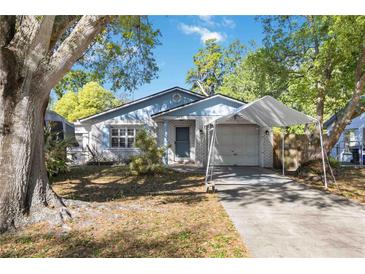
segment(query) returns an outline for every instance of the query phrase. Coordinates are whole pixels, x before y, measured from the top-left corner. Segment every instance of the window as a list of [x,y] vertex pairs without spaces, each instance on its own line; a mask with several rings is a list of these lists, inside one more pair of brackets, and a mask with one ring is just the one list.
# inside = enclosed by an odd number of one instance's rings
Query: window
[[134,128],[111,128],[111,147],[114,148],[133,148],[135,145],[135,140],[136,134],[137,136],[138,129]]

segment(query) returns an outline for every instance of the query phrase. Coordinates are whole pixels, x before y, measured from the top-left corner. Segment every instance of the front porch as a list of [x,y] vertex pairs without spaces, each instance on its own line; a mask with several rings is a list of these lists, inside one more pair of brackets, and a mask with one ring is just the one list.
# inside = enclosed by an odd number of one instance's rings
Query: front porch
[[196,119],[170,119],[166,118],[162,120],[157,121],[158,127],[157,137],[158,145],[161,146],[167,147],[167,152],[164,161],[166,165],[187,164],[193,165],[200,164],[196,156],[197,138],[198,131],[196,125]]

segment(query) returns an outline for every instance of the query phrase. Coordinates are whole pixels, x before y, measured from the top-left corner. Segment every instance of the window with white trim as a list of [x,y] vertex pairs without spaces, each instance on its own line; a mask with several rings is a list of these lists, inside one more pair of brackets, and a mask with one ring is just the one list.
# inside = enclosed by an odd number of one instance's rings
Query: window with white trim
[[110,130],[110,147],[115,148],[134,148],[135,146],[135,140],[138,130],[137,128],[117,127],[112,127]]

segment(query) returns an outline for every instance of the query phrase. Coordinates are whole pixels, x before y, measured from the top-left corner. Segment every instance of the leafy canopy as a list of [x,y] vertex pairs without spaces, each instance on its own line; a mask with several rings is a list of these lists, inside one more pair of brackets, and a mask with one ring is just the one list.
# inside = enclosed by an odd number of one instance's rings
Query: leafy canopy
[[78,119],[102,112],[113,107],[120,105],[122,102],[115,97],[113,93],[105,89],[96,82],[90,82],[85,85],[77,92],[72,91],[68,91],[64,96],[55,103],[54,109],[57,113],[61,115],[70,121],[75,121]]
[[246,102],[252,101],[266,95],[270,95],[276,98],[280,98],[280,96],[286,89],[287,78],[288,76],[286,70],[281,67],[283,66],[280,62],[276,63],[270,62],[272,53],[264,48],[261,48],[256,51],[250,51],[235,68],[234,72],[224,75],[222,85],[218,88],[218,92]]
[[83,56],[73,67],[73,68],[54,89],[54,90],[59,99],[69,90],[76,91],[90,81],[96,81],[102,84],[111,83],[111,90],[115,91],[122,88],[126,91],[133,91],[141,85],[148,82],[157,77],[158,67],[153,55],[153,49],[160,44],[159,40],[160,32],[154,29],[147,16],[114,16],[90,46]]
[[226,48],[224,48],[213,39],[205,41],[205,46],[196,53],[193,57],[194,67],[189,70],[186,77],[186,82],[191,85],[193,90],[200,92],[201,90],[195,81],[200,81],[206,93],[213,94],[218,87],[222,84],[223,78],[225,75],[233,72],[236,65],[242,57],[245,48],[239,41],[235,41]]
[[[250,101],[265,95],[270,95],[299,110],[314,116],[324,113],[324,119],[328,117],[344,107],[351,98],[355,83],[354,77],[356,63],[364,42],[364,16],[276,16],[260,18],[265,30],[265,36],[262,47],[256,50],[251,50],[238,66],[234,72],[225,76],[219,91],[237,98]],[[324,104],[322,107],[317,99],[323,97]]]

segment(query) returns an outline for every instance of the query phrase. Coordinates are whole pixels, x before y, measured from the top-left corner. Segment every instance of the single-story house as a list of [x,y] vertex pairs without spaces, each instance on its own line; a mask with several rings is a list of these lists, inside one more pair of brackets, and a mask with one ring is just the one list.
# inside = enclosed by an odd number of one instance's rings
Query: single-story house
[[[330,155],[345,164],[363,164],[365,161],[365,146],[364,148],[365,140],[365,111],[352,120],[346,127],[335,146],[333,148],[330,153]],[[324,128],[327,128],[327,132],[330,133],[338,117],[338,113],[334,115],[324,123]]]
[[[244,106],[244,102],[219,94],[207,97],[179,87],[174,87],[131,102],[126,103],[118,107],[78,120],[75,124],[75,133],[79,146],[80,153],[74,155],[76,162],[81,164],[90,161],[93,155],[99,155],[104,161],[122,161],[138,153],[138,149],[134,146],[137,131],[142,128],[149,130],[157,139],[158,145],[166,147],[167,151],[164,161],[169,165],[181,163],[190,163],[199,166],[206,166],[208,156],[208,146],[211,136],[209,128],[211,122],[220,117],[225,116]],[[237,119],[234,117],[219,125],[216,132],[218,141],[215,146],[214,163],[218,165],[234,165],[272,167],[273,158],[272,137],[272,128],[264,127],[244,119]]]
[[45,116],[45,125],[51,127],[51,132],[55,133],[56,137],[60,140],[68,139],[72,139],[72,141],[75,137],[75,129],[73,124],[69,122],[62,116],[53,111],[49,110],[47,110]]

